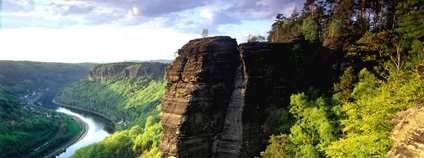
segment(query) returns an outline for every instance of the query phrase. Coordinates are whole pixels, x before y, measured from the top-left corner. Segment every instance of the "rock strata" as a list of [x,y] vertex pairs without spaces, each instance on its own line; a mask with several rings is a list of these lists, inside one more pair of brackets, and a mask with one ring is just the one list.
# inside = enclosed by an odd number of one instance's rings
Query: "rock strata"
[[161,119],[163,127],[163,132],[161,138],[160,149],[163,157],[252,157],[259,156],[260,151],[264,150],[268,142],[269,136],[273,131],[278,119],[277,114],[278,108],[288,104],[288,95],[292,93],[286,89],[288,76],[294,68],[290,63],[288,56],[291,52],[290,48],[292,44],[288,43],[247,43],[237,46],[236,40],[225,36],[214,37],[191,40],[178,51],[179,55],[169,67],[166,76],[168,83],[165,94],[162,100],[162,114]]
[[401,158],[424,157],[424,122],[421,120],[424,120],[424,104],[419,104],[405,111],[400,112],[396,115],[392,121],[395,127],[390,134],[389,138],[393,143],[392,149],[387,153],[386,157],[388,158],[397,157]]
[[160,146],[163,157],[213,157],[212,149],[218,133],[222,132],[226,111],[231,94],[234,89],[234,73],[240,63],[237,48],[237,43],[234,38],[218,36],[216,37],[192,40],[181,48],[178,52],[178,56],[174,62],[169,66],[166,78],[169,82],[166,88],[166,92],[162,100],[162,114],[161,119],[163,127]]
[[130,62],[120,62],[122,63],[105,64],[101,64],[90,68],[87,74],[87,77],[96,80],[103,80],[107,78],[116,77],[124,79],[127,78],[134,78],[142,76],[149,76],[155,79],[157,79],[163,77],[163,74],[157,72],[164,72],[166,67],[168,64],[161,63],[155,62],[142,62],[138,63]]

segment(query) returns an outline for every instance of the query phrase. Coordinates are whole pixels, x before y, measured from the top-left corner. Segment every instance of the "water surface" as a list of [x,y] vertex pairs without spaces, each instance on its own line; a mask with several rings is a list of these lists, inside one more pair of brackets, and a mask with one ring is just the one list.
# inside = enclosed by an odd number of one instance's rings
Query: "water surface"
[[72,155],[76,150],[80,148],[91,144],[96,143],[102,140],[109,135],[110,135],[110,133],[106,131],[106,125],[107,123],[103,121],[109,121],[105,119],[102,121],[97,118],[90,116],[86,114],[80,114],[67,109],[62,107],[58,109],[55,111],[61,112],[67,114],[76,116],[81,119],[88,124],[89,128],[89,129],[86,136],[81,140],[75,144],[74,144],[65,150],[67,151],[63,153],[56,157],[61,158],[66,158]]
[[39,105],[49,109],[55,110],[59,112],[75,116],[79,118],[88,124],[88,131],[85,137],[76,143],[66,149],[66,152],[61,153],[60,155],[55,157],[61,158],[65,158],[69,157],[78,149],[85,146],[101,141],[110,134],[114,132],[114,124],[109,120],[101,116],[91,113],[79,110],[66,108],[61,107],[53,103],[52,101],[55,95],[53,92],[49,94],[44,94],[36,103]]

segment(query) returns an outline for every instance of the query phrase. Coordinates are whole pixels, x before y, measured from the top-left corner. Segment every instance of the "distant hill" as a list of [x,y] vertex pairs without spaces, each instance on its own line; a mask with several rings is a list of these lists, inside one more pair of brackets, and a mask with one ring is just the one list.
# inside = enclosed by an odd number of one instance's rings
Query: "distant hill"
[[157,59],[153,60],[144,60],[147,62],[154,62],[167,63],[171,63],[175,60],[160,59]]

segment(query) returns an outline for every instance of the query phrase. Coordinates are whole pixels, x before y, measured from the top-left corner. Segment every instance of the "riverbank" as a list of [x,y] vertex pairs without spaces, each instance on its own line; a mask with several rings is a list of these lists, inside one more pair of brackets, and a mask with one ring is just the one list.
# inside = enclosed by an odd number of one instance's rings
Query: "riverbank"
[[81,119],[77,117],[72,115],[66,114],[67,115],[73,118],[74,122],[75,120],[76,122],[81,129],[80,130],[71,140],[66,143],[62,145],[46,156],[45,157],[45,158],[49,158],[54,157],[65,151],[66,151],[67,148],[83,139],[86,136],[89,129],[89,128],[88,124]]
[[65,107],[69,108],[83,111],[92,113],[103,117],[108,120],[114,124],[114,130],[118,129],[118,125],[109,117],[105,115],[98,112],[86,109],[85,109],[78,107],[77,107],[70,105],[57,102],[53,99],[52,101],[53,103],[63,107]]

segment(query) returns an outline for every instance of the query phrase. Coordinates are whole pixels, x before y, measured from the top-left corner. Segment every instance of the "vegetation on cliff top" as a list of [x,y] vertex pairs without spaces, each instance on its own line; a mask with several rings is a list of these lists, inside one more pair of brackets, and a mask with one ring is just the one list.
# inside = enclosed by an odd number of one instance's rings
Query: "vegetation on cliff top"
[[281,126],[268,142],[272,143],[260,154],[264,157],[384,157],[391,147],[391,143],[387,136],[394,127],[390,122],[396,113],[424,101],[424,81],[420,79],[416,73],[415,68],[424,58],[424,48],[421,41],[417,40],[424,35],[424,22],[416,19],[424,19],[424,2],[419,0],[395,1],[353,1],[349,0],[337,1],[321,1],[307,0],[301,14],[295,10],[289,18],[279,14],[276,22],[273,26],[268,37],[268,41],[285,41],[295,39],[304,39],[314,43],[318,43],[328,48],[343,60],[355,67],[347,68],[338,82],[334,84],[334,92],[332,97],[326,97],[315,90],[311,90],[306,93],[292,94],[290,106],[282,109]]
[[166,81],[163,78],[165,70],[168,64],[156,63],[113,63],[99,65],[90,69],[87,77],[67,87],[57,96],[56,101],[82,108],[99,112],[110,117],[114,121],[118,123],[118,127],[121,131],[116,132],[102,141],[77,150],[72,157],[159,157],[159,151],[158,147],[160,135],[162,131],[159,115],[161,111],[160,101],[165,92]]

